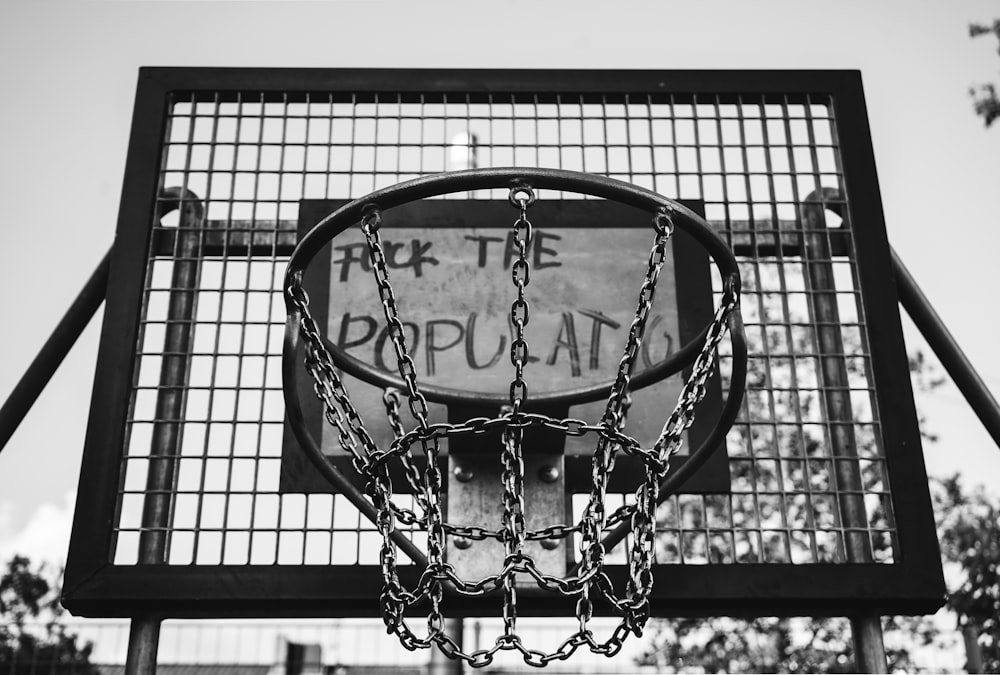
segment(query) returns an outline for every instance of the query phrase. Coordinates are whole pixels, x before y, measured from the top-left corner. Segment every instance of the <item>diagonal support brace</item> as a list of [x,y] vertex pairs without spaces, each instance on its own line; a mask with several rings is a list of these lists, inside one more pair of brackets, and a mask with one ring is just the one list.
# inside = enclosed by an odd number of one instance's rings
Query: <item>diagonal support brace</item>
[[973,366],[900,259],[893,249],[890,254],[900,302],[968,403],[999,448],[1000,444],[1000,406]]

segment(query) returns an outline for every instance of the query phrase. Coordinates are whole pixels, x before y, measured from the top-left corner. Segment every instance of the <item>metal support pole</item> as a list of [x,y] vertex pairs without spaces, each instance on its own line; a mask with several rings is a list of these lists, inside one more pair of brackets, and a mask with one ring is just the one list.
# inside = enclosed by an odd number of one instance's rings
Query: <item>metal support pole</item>
[[11,437],[104,300],[110,265],[110,250],[99,264],[14,388],[0,410],[0,452]]
[[960,627],[966,652],[966,673],[980,673],[984,672],[983,665],[982,651],[978,643],[978,631],[976,626],[970,623],[966,623]]
[[140,541],[139,564],[153,565],[164,563],[167,549],[167,536],[173,499],[173,490],[183,429],[185,387],[187,382],[200,261],[202,207],[199,201],[186,199],[180,203],[181,216],[176,233],[174,257],[162,360],[150,454]]
[[[431,647],[428,671],[428,675],[463,675],[463,662],[459,659],[450,659],[435,647]],[[444,631],[456,641],[459,650],[464,651],[464,622],[462,618],[449,618],[444,620]]]
[[852,632],[856,655],[856,667],[859,672],[870,673],[888,673],[886,654],[883,639],[883,631],[880,617],[876,615],[861,615],[851,617]]
[[125,669],[125,675],[144,675],[155,673],[160,629],[160,619],[148,616],[132,618],[131,622]]
[[[174,485],[183,430],[185,391],[188,374],[200,261],[203,209],[201,203],[189,192],[176,192],[176,205],[180,210],[180,218],[176,233],[174,258],[162,361],[156,408],[156,416],[151,443],[139,548],[139,565],[160,565],[166,562]],[[155,675],[160,619],[143,616],[132,619],[126,668],[127,675]]]
[[974,368],[894,250],[891,257],[900,302],[939,360],[995,442],[1000,448],[1000,406]]
[[[873,559],[868,532],[868,524],[852,409],[849,375],[847,371],[830,244],[823,206],[809,197],[803,208],[804,246],[810,302],[817,330],[824,413],[830,428],[830,436],[841,521],[845,532],[845,550],[847,561],[853,563],[870,563]],[[856,655],[856,667],[859,672],[887,673],[887,662],[882,635],[881,620],[876,614],[850,616]]]

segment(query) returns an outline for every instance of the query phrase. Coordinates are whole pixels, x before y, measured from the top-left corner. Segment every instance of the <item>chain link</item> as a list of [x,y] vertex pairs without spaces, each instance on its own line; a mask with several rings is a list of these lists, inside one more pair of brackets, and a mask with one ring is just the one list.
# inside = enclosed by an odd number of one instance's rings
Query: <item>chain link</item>
[[[373,271],[384,311],[390,338],[396,354],[399,372],[406,386],[408,405],[421,430],[426,430],[429,424],[427,402],[417,385],[415,366],[407,350],[404,328],[399,316],[380,232],[382,218],[380,209],[370,204],[365,210],[360,224],[367,243]],[[430,567],[442,566],[444,557],[444,535],[440,499],[442,488],[441,474],[437,464],[439,445],[436,437],[421,439],[421,445],[427,462],[418,499],[425,511],[426,518],[428,561]],[[443,588],[440,581],[434,580],[426,593],[431,605],[427,620],[428,634],[432,637],[443,630],[443,617],[440,610]],[[395,577],[394,547],[390,538],[393,517],[391,509],[386,506],[388,528],[379,528],[383,536],[382,558],[384,568],[386,558],[391,564],[390,569],[383,571],[386,582]],[[380,464],[377,474],[387,476],[384,483],[388,484],[387,468]],[[401,616],[404,606],[396,606],[393,613]],[[386,491],[391,495],[391,484]]]
[[[399,457],[407,483],[423,513],[427,514],[428,506],[422,488],[422,477],[414,464],[411,453],[402,453]],[[387,418],[393,432],[394,438],[398,439],[405,434],[401,419],[399,403],[399,391],[394,388],[387,388],[383,393],[383,402],[385,406]],[[403,524],[412,525],[416,520],[407,521],[402,519],[402,514],[398,512],[396,517],[400,517]],[[426,520],[423,521],[426,528]]]
[[[527,216],[527,208],[535,199],[533,190],[525,185],[510,189],[510,200],[518,206],[519,214],[513,225],[511,236],[517,248],[517,256],[512,265],[512,280],[516,290],[516,299],[511,303],[510,317],[515,333],[509,354],[516,373],[510,385],[510,412],[512,425],[504,429],[502,437],[502,468],[501,477],[503,485],[502,510],[501,520],[506,559],[510,560],[522,558],[525,538],[524,497],[524,467],[522,454],[523,428],[518,424],[521,420],[521,408],[529,393],[524,378],[524,367],[528,360],[529,350],[525,337],[525,328],[529,320],[529,306],[525,298],[525,288],[530,282],[530,267],[527,257],[527,249],[532,237],[532,225]],[[504,638],[516,637],[516,589],[517,575],[513,574],[502,578]]]
[[[540,667],[553,661],[568,659],[580,646],[609,657],[619,652],[629,633],[639,636],[648,617],[659,485],[694,418],[695,408],[704,396],[729,316],[739,305],[738,279],[726,279],[723,296],[676,406],[650,450],[625,433],[631,373],[639,350],[673,224],[671,212],[665,208],[653,216],[655,235],[632,324],[602,420],[598,425],[573,418],[558,419],[522,409],[529,395],[523,372],[530,353],[523,332],[530,316],[524,288],[531,282],[527,253],[533,231],[526,210],[536,197],[528,185],[512,187],[509,198],[519,212],[512,229],[518,256],[511,267],[516,296],[511,305],[513,378],[510,387],[510,406],[493,418],[473,418],[458,424],[429,422],[426,398],[421,394],[399,316],[380,233],[382,215],[376,206],[366,207],[361,222],[405,393],[388,388],[382,397],[394,439],[387,448],[378,449],[346,391],[308,306],[310,301],[296,274],[285,291],[296,312],[305,346],[305,364],[328,423],[336,429],[338,440],[365,481],[365,491],[377,511],[376,526],[382,537],[380,556],[383,585],[379,600],[385,625],[409,651],[435,646],[450,658],[461,659],[473,667],[489,666],[498,651],[518,651],[528,665]],[[526,530],[524,514],[524,468],[521,448],[524,430],[534,426],[558,431],[567,436],[597,435],[590,499],[579,522]],[[501,431],[503,510],[499,530],[445,523],[441,508],[442,477],[438,465],[440,439],[485,433]],[[550,653],[527,648],[516,632],[518,575],[529,577],[542,590],[576,599],[577,630]],[[480,596],[502,590],[504,630],[491,647],[464,653],[445,631],[441,609],[445,586],[461,595]],[[500,572],[475,581],[463,580],[444,558],[444,536],[459,536],[474,540],[495,539],[504,543],[505,556]],[[532,557],[522,551],[526,540],[567,539],[579,533],[581,565],[573,576],[561,577],[541,573]],[[428,563],[412,591],[399,582],[395,547],[390,539],[397,523],[427,532]],[[605,513],[607,481],[619,451],[641,458],[646,472],[633,503]],[[605,551],[600,540],[606,530],[628,520],[633,537],[628,559],[629,575],[624,592],[617,591],[603,568]],[[597,641],[589,627],[595,594],[611,605],[622,619],[605,642]],[[389,461],[398,457],[421,514],[395,504],[388,469]],[[426,637],[417,637],[404,618],[419,602],[429,605]],[[404,393],[416,426],[406,432],[400,416],[400,395]],[[422,473],[414,466],[411,448],[419,442],[428,464]]]
[[517,249],[517,258],[513,261],[511,269],[512,280],[517,292],[516,297],[511,306],[510,318],[515,334],[511,343],[510,354],[511,362],[515,369],[515,375],[510,385],[510,400],[516,421],[522,405],[528,396],[527,386],[523,377],[524,367],[529,357],[528,345],[524,337],[524,330],[529,320],[529,306],[525,298],[525,288],[530,282],[530,266],[527,259],[527,248],[532,238],[532,225],[527,216],[527,206],[535,200],[534,192],[528,186],[517,186],[510,190],[510,200],[519,208],[519,216],[512,227],[512,237]]
[[725,281],[722,299],[710,325],[703,348],[699,353],[692,368],[692,372],[683,386],[676,407],[664,425],[660,435],[654,444],[652,450],[668,468],[669,461],[678,451],[682,443],[683,433],[692,425],[695,416],[694,411],[698,403],[703,400],[707,392],[707,381],[712,371],[719,344],[724,336],[729,315],[737,308],[739,301],[738,279],[730,278]]

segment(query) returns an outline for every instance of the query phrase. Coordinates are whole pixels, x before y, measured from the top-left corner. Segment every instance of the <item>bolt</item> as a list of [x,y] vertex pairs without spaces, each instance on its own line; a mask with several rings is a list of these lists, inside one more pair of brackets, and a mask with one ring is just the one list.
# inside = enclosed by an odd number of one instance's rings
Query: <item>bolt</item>
[[557,467],[551,465],[547,465],[540,468],[538,475],[541,480],[546,483],[554,483],[559,477],[559,471]]
[[549,539],[544,539],[540,542],[543,549],[552,551],[558,547],[560,542],[556,539],[548,538]]
[[454,546],[459,549],[462,550],[468,549],[472,544],[472,540],[464,537],[458,537],[454,539]]
[[456,466],[453,471],[453,474],[458,481],[465,483],[470,481],[473,479],[474,475],[473,471],[466,467],[460,466]]

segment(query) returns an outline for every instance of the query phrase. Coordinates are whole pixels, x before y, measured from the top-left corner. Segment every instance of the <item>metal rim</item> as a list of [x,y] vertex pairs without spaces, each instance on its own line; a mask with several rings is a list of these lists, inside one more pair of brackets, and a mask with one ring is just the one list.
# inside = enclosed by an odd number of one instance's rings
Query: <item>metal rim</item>
[[[560,190],[604,198],[644,210],[654,215],[666,209],[676,225],[693,237],[708,251],[723,280],[732,280],[739,292],[739,271],[733,252],[704,219],[679,203],[649,190],[606,177],[558,169],[521,168],[490,168],[468,170],[425,176],[375,191],[343,206],[319,222],[299,243],[288,262],[284,283],[287,314],[283,361],[294,360],[299,340],[298,314],[287,291],[295,280],[300,281],[305,270],[322,247],[348,228],[358,222],[373,205],[383,210],[421,199],[470,190],[527,188]],[[666,359],[631,377],[631,390],[637,390],[678,373],[695,359],[708,332],[708,325],[702,332]],[[353,356],[325,339],[334,363],[345,372],[378,387],[406,390],[403,380]],[[469,391],[422,383],[419,389],[428,401],[445,404],[496,407],[510,402],[506,393]],[[611,393],[613,381],[580,388],[532,395],[526,406],[572,405],[605,399]],[[294,389],[294,382],[285,386],[286,396]],[[298,401],[296,396],[287,403],[296,408]],[[284,373],[294,373],[296,369],[285,366]]]

